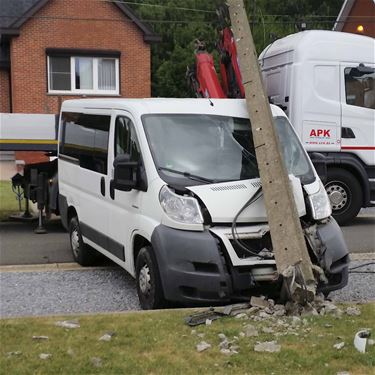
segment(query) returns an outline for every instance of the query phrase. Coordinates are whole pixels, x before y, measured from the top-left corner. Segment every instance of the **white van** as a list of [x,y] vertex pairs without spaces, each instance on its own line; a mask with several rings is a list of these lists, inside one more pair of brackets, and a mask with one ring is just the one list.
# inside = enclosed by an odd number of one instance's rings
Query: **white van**
[[267,94],[272,102],[284,109],[307,151],[324,153],[328,174],[325,186],[333,209],[333,215],[340,224],[346,223],[358,214],[361,207],[375,206],[375,39],[370,37],[341,32],[314,30],[309,30],[284,37],[267,46],[258,58],[260,63]]
[[[69,230],[71,246],[75,260],[82,265],[90,264],[95,249],[118,264],[135,277],[141,306],[145,309],[162,307],[167,300],[187,305],[224,303],[235,300],[246,300],[252,293],[269,291],[276,295],[280,290],[281,278],[276,269],[246,105],[245,100],[221,99],[93,99],[65,101],[61,107],[58,166],[59,192],[59,208],[63,224]],[[326,294],[347,284],[349,256],[341,231],[331,215],[330,204],[322,183],[283,111],[272,105],[272,111],[282,147],[294,194],[312,261],[322,267],[329,282],[319,284],[319,290]]]

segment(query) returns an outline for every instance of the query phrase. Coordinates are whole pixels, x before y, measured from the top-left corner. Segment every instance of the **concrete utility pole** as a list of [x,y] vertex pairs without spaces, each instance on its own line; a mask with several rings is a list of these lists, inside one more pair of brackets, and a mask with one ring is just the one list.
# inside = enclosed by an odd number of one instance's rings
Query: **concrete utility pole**
[[298,284],[288,285],[290,294],[293,300],[313,300],[316,290],[316,284],[313,273],[311,261],[308,253],[289,178],[283,160],[267,96],[264,89],[256,51],[244,5],[243,0],[227,0],[233,32],[236,41],[243,84],[244,84],[247,105],[252,128],[254,142],[270,229],[274,255],[278,271],[283,275],[286,282],[295,278]]

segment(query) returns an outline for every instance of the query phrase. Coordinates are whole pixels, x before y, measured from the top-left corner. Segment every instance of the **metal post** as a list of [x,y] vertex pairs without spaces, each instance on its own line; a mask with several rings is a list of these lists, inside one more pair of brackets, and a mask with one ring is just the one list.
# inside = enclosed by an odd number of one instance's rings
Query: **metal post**
[[251,123],[259,170],[263,191],[275,258],[278,271],[284,276],[285,281],[291,276],[298,276],[301,281],[299,285],[295,285],[290,291],[291,298],[295,300],[313,300],[316,290],[316,284],[313,273],[311,261],[307,250],[303,233],[287,171],[283,161],[276,131],[273,125],[273,118],[263,85],[256,52],[243,0],[228,0],[229,10],[233,32],[236,42],[249,115]]

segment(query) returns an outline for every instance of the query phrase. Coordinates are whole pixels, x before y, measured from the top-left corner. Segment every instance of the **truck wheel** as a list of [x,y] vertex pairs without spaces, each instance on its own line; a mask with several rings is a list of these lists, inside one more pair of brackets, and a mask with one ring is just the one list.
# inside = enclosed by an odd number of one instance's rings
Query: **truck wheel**
[[147,310],[162,308],[165,306],[165,301],[158,267],[153,253],[151,247],[147,246],[140,250],[136,260],[136,274],[137,292],[142,309]]
[[94,249],[92,249],[87,245],[83,241],[81,232],[79,222],[77,217],[73,217],[70,222],[69,226],[70,244],[74,260],[82,266],[90,266],[94,264],[95,260],[95,256]]
[[327,182],[325,186],[332,208],[332,215],[340,225],[343,225],[355,217],[356,217],[362,206],[362,193],[360,184],[353,174],[343,169],[336,168],[328,169]]

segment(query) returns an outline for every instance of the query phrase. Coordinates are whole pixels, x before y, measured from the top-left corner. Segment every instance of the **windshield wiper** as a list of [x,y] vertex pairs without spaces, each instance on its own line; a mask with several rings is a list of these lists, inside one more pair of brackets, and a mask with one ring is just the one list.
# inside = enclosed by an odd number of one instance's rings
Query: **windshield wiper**
[[182,175],[190,179],[208,183],[214,183],[218,181],[211,179],[210,179],[200,176],[192,174],[188,172],[185,172],[172,169],[165,167],[158,167],[158,170],[166,171],[177,174]]

